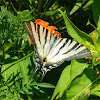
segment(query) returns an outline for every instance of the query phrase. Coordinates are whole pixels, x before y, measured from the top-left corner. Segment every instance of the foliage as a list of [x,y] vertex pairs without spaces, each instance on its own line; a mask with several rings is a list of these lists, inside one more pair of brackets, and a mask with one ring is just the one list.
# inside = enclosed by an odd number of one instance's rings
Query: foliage
[[[5,99],[22,99],[20,100],[27,99],[31,100],[34,99],[58,99],[81,100],[94,99],[99,99],[100,95],[100,79],[96,72],[98,73],[100,70],[99,66],[100,64],[100,21],[99,17],[100,13],[100,1],[96,0],[40,0],[9,0],[11,1],[5,0],[1,0],[0,3],[0,9],[1,7],[0,16],[0,72],[0,98],[1,100]],[[29,39],[27,34],[24,30],[22,24],[23,21],[34,21],[39,18],[50,23],[50,25],[55,26],[58,28],[60,33],[61,33],[62,37],[72,38],[76,41],[87,47],[88,49],[92,50],[92,56],[88,58],[90,62],[88,65],[87,60],[87,59],[72,60],[71,62],[67,62],[63,63],[59,68],[54,69],[50,72],[48,72],[42,83],[38,83],[40,79],[40,77],[42,73],[39,71],[36,73],[33,79],[31,79],[33,71],[35,67],[35,60],[34,56],[33,45],[30,44]],[[94,68],[93,66],[95,66],[95,70]]]

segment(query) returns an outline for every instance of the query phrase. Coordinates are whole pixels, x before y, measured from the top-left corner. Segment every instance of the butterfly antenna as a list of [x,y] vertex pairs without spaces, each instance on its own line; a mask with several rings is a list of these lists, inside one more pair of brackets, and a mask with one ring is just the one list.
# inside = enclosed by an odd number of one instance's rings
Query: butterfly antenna
[[41,83],[41,82],[45,76],[47,72],[47,70],[43,70],[43,74],[39,83]]
[[32,79],[33,79],[34,76],[38,69],[40,69],[40,64],[38,64],[37,67],[36,66],[33,72],[31,80]]

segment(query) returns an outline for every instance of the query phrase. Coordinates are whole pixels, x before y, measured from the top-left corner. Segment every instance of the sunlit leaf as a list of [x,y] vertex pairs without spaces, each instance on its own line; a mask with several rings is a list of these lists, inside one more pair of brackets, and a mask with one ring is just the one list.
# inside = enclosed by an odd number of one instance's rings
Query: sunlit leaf
[[75,79],[76,80],[73,80],[71,84],[69,89],[67,90],[66,91],[66,97],[67,99],[76,100],[76,99],[81,97],[82,99],[81,95],[85,89],[86,91],[87,88],[91,88],[90,87],[94,81],[96,81],[98,78],[94,70],[90,68],[86,68],[88,69],[85,69],[83,74]]
[[3,52],[5,52],[11,47],[13,43],[5,43],[0,49],[0,55],[3,55]]
[[63,13],[65,12],[63,12],[60,10],[59,10],[63,17],[66,25],[67,31],[68,29],[68,34],[72,36],[70,37],[72,37],[78,42],[82,44],[87,47],[87,46],[85,42],[86,41],[87,41],[91,44],[93,44],[91,37],[84,32],[78,29],[71,21],[67,16],[67,15]]
[[[20,68],[17,66],[20,66],[18,62],[15,66],[14,64],[13,67],[11,67],[2,74],[2,76],[3,76],[5,81],[7,81],[7,80],[12,73],[13,76],[13,72],[15,76],[17,73],[18,71],[19,73]],[[1,72],[2,72],[11,65],[13,64],[11,63],[15,61],[18,60],[18,56],[17,58],[16,56],[11,59],[10,60],[10,55],[6,55],[6,59],[5,63],[2,67]]]
[[94,0],[93,5],[93,14],[94,20],[96,24],[98,29],[100,29],[100,1],[96,0]]
[[95,87],[95,88],[91,90],[91,95],[95,95],[100,97],[100,84],[96,86]]
[[54,97],[58,94],[57,98],[61,97],[66,89],[68,88],[71,83],[71,82],[74,78],[82,73],[84,69],[88,67],[88,64],[84,63],[87,61],[85,60],[81,59],[83,60],[73,60],[71,63],[71,65],[67,66],[63,71],[59,80],[56,87],[52,96],[52,99],[54,99]]

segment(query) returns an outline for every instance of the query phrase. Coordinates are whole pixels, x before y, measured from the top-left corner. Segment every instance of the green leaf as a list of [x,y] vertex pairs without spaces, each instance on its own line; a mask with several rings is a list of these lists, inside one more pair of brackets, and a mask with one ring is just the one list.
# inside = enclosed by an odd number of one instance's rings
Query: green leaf
[[28,73],[30,72],[29,68],[28,68],[30,64],[31,63],[30,58],[28,58],[20,62],[20,67],[21,65],[20,70],[20,72],[23,79],[22,82],[23,85],[27,84],[29,81],[29,77]]
[[77,10],[81,7],[82,3],[81,2],[77,2],[79,3],[76,3],[72,10],[70,11],[70,15],[71,15]]
[[0,91],[4,90],[8,88],[7,86],[2,86],[1,88],[0,86]]
[[[83,100],[87,100],[83,98],[88,98],[90,94],[90,92],[85,90],[88,89],[89,89],[93,82],[95,82],[98,78],[94,70],[90,68],[86,68],[81,76],[78,77],[74,80],[73,81],[71,84],[69,89],[65,91],[66,93],[66,98],[70,100],[77,100],[75,99],[81,100],[79,99]],[[83,95],[87,97],[82,97],[83,93],[86,95]]]
[[[93,1],[95,0],[88,0],[88,2],[84,5],[83,9],[84,7],[84,11],[85,10],[92,6],[93,5]],[[85,0],[84,1],[85,3]]]
[[39,83],[33,82],[29,85],[34,86],[38,86],[46,88],[55,88],[55,86],[51,84],[47,83]]
[[[56,10],[52,11],[46,11],[45,15],[48,16],[53,16],[59,12],[57,8]],[[59,9],[63,9],[61,8],[63,7],[59,8]]]
[[68,29],[68,34],[72,37],[78,42],[87,47],[86,43],[85,42],[87,41],[91,44],[93,44],[93,42],[90,36],[88,35],[84,32],[78,29],[71,21],[67,16],[67,15],[63,13],[65,12],[63,12],[60,10],[59,10],[63,17],[66,25],[67,31]]
[[[1,73],[2,74],[3,73],[11,67],[16,64],[22,61],[27,58],[32,56],[34,53],[35,52],[31,52],[31,53],[20,59],[16,61],[13,61],[7,68],[2,70]],[[8,58],[8,55],[7,56]]]
[[28,76],[29,70],[29,68],[28,68],[31,63],[30,58],[27,57],[29,57],[34,54],[32,53],[34,52],[30,53],[30,54],[26,56],[21,59],[18,60],[18,58],[16,56],[12,58],[11,59],[9,55],[6,55],[6,58],[5,63],[2,67],[1,70],[2,76],[3,76],[5,81],[7,81],[7,79],[11,76],[9,75],[14,75],[14,76],[18,74],[19,72],[21,76],[21,78],[23,78],[22,82],[23,80],[23,85],[28,83],[29,79],[29,74]]
[[95,95],[100,97],[100,84],[98,85],[93,89],[91,91],[91,95]]
[[51,84],[47,83],[41,83],[37,84],[38,86],[46,88],[55,88],[55,86]]
[[33,16],[31,14],[34,10],[33,8],[32,10],[28,11],[30,10],[25,10],[17,12],[19,16],[23,18],[22,23],[24,21],[28,21],[33,19]]
[[[13,67],[11,67],[3,73],[2,74],[3,77],[6,82],[7,80],[12,73],[12,76],[14,72],[14,75],[18,73],[16,72],[20,70],[19,67],[16,66],[20,66],[18,62],[15,66],[14,64]],[[7,67],[13,64],[11,63],[15,61],[18,60],[18,57],[16,56],[11,59],[10,60],[10,56],[8,55],[6,55],[6,57],[5,64],[2,66],[1,71],[2,72],[7,68],[9,68]]]
[[58,98],[62,96],[64,92],[69,86],[72,80],[77,76],[81,74],[86,67],[88,67],[87,63],[86,65],[86,60],[82,59],[80,60],[73,60],[71,63],[71,65],[67,66],[63,71],[59,80],[56,87],[52,96],[52,100],[53,100],[56,95],[59,94],[57,97]]
[[4,100],[6,97],[6,95],[1,95],[0,98],[2,100]]
[[31,16],[31,13],[35,10],[33,9],[29,11],[28,10],[24,10],[23,13],[24,19],[28,17],[29,16]]
[[100,1],[96,0],[94,0],[93,5],[93,10],[92,8],[94,20],[96,24],[98,29],[100,29]]
[[13,43],[6,43],[3,45],[4,46],[0,48],[0,55],[3,55],[3,49],[4,47],[4,52],[5,52],[11,47]]

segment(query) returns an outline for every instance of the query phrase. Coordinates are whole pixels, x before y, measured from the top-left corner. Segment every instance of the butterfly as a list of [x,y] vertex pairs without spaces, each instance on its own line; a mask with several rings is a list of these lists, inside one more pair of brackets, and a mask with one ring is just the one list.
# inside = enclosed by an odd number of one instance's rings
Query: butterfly
[[49,23],[44,21],[40,19],[39,19],[34,22],[34,23],[30,21],[31,22],[23,22],[23,26],[26,31],[28,34],[30,38],[31,43],[35,44],[34,45],[34,47],[36,62],[36,66],[33,73],[32,77],[33,77],[37,70],[41,68],[41,69],[43,73],[41,80],[42,81],[47,72],[51,70],[53,68],[55,68],[59,66],[65,61],[69,61],[74,59],[78,59],[88,57],[92,56],[91,55],[90,50],[84,46],[80,44],[75,41],[73,41],[70,39],[65,38],[61,38],[61,34],[57,31],[57,28],[53,26],[49,26]]

